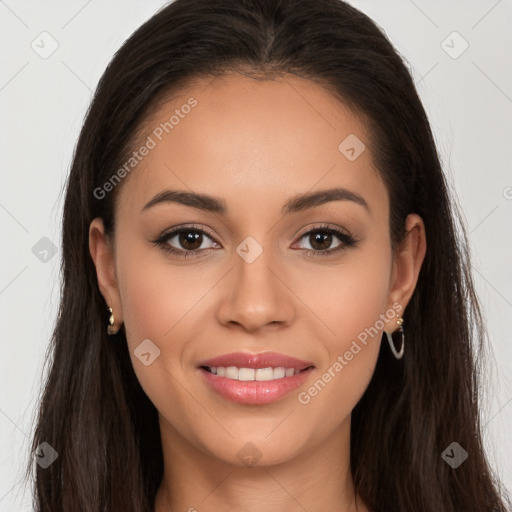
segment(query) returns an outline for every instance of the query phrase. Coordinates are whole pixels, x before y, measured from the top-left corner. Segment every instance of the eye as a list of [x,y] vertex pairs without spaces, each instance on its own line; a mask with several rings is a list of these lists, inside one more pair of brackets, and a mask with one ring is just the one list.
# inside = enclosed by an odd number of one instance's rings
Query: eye
[[[167,252],[182,257],[192,256],[202,252],[208,252],[212,247],[203,245],[207,239],[212,240],[212,236],[207,233],[204,229],[193,226],[186,226],[175,229],[168,233],[164,234],[152,242]],[[212,245],[220,247],[214,240]]]
[[[313,256],[320,256],[331,255],[347,248],[355,246],[358,241],[350,233],[342,231],[336,228],[333,228],[327,225],[323,225],[307,232],[301,236],[300,240],[305,239],[309,246],[305,250],[306,254]],[[334,248],[330,247],[336,238],[340,241]]]
[[[221,247],[213,238],[213,235],[207,232],[204,228],[200,228],[195,226],[182,226],[162,235],[157,239],[152,242],[166,252],[176,256],[185,258],[198,255],[202,253],[209,253],[211,249]],[[305,239],[309,247],[303,248],[304,252],[308,255],[313,256],[325,256],[345,250],[356,245],[359,241],[354,238],[350,233],[326,225],[322,225],[303,234],[299,240]],[[212,245],[206,246],[202,245],[208,240],[212,241]],[[330,247],[337,238],[339,242],[334,248]]]

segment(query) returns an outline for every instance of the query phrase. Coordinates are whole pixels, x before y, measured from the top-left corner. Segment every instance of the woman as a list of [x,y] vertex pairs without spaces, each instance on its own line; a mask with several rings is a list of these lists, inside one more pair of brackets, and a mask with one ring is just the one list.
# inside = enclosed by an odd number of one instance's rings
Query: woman
[[457,213],[451,202],[426,115],[407,69],[385,36],[367,16],[339,0],[177,0],[157,13],[127,40],[102,76],[78,142],[66,192],[63,225],[63,286],[60,312],[53,338],[53,360],[40,409],[33,450],[52,449],[59,455],[47,467],[37,464],[35,495],[38,511],[138,511],[174,512],[182,510],[421,512],[506,511],[506,500],[484,454],[478,414],[478,376],[472,348],[483,349],[484,329],[471,278],[465,235],[456,233]]

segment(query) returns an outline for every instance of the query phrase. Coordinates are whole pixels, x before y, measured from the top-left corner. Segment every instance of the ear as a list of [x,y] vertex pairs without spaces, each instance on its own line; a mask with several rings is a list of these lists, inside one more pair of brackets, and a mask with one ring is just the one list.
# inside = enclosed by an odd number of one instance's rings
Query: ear
[[105,233],[103,221],[99,216],[91,222],[89,230],[89,248],[91,256],[95,264],[99,288],[105,300],[107,307],[111,307],[115,321],[114,326],[119,327],[123,321],[122,309],[115,267],[114,250],[112,240]]
[[[406,233],[403,241],[397,249],[394,255],[392,275],[390,283],[389,302],[389,307],[393,304],[397,303],[402,307],[397,312],[398,316],[402,316],[412,296],[416,286],[419,274],[426,252],[426,237],[424,223],[420,216],[416,214],[410,214],[406,219],[405,227]],[[397,327],[396,322],[396,317],[388,322],[386,329],[389,333],[395,331]]]

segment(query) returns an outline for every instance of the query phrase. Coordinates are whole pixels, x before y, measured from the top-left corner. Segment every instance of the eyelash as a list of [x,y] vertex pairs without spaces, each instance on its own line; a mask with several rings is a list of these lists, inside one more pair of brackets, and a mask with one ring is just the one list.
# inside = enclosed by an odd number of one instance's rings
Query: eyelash
[[[192,225],[179,228],[165,234],[151,242],[166,252],[181,258],[186,258],[190,256],[194,256],[202,252],[208,252],[212,250],[211,248],[206,249],[186,250],[184,249],[180,250],[169,246],[167,242],[175,236],[181,233],[196,232],[202,233],[212,239],[214,238],[212,234],[202,228]],[[342,243],[333,249],[323,251],[311,249],[302,249],[308,256],[317,257],[324,257],[344,250],[347,248],[354,247],[359,241],[347,233],[331,227],[327,225],[322,225],[306,232],[300,236],[299,241],[307,236],[317,232],[320,232],[335,235]]]

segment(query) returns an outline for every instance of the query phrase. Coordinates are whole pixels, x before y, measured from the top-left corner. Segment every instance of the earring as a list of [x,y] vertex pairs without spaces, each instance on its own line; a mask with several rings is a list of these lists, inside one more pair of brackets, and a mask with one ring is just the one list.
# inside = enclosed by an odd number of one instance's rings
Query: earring
[[107,309],[110,314],[109,320],[109,324],[107,328],[108,335],[115,335],[118,331],[119,329],[115,327],[114,326],[115,321],[113,311],[111,307],[107,308]]
[[391,350],[393,354],[396,359],[400,359],[404,356],[405,342],[405,338],[404,331],[402,326],[403,322],[403,318],[399,317],[396,322],[399,326],[398,330],[401,334],[401,349],[397,352],[394,344],[392,336],[395,331],[391,333],[385,331]]

